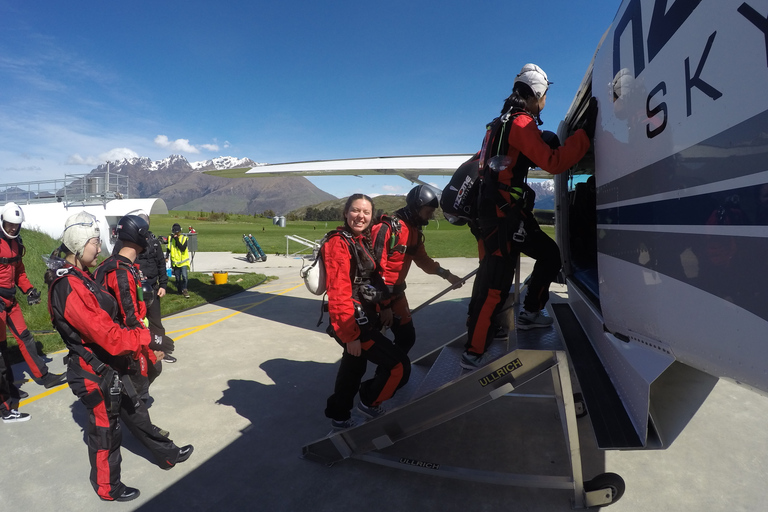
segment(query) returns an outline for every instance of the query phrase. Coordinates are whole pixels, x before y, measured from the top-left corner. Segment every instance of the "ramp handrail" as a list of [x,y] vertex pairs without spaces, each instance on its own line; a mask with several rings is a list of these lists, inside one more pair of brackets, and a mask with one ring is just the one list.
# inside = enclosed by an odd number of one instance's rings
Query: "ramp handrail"
[[[303,253],[309,250],[313,250],[319,247],[319,241],[311,241],[297,235],[285,235],[286,239],[286,257],[293,256]],[[293,241],[301,244],[306,247],[300,250],[293,253],[289,253],[289,241]]]

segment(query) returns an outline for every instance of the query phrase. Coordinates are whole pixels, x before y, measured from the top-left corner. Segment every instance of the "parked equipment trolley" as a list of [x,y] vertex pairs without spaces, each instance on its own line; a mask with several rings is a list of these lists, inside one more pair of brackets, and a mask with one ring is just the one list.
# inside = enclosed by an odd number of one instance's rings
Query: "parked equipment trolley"
[[244,242],[247,248],[247,252],[246,259],[251,263],[259,261],[267,261],[267,256],[258,243],[252,234],[245,235],[244,233],[243,238]]

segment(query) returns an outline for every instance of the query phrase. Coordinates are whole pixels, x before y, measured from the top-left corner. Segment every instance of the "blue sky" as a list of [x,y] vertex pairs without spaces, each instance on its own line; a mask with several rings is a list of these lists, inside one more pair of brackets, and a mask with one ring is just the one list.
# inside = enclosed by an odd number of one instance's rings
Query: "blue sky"
[[[63,178],[64,174],[86,173],[105,160],[137,155],[157,160],[178,153],[195,162],[220,156],[247,157],[264,164],[309,160],[423,154],[473,153],[479,148],[486,123],[496,116],[520,68],[529,61],[541,65],[552,81],[542,128],[554,131],[567,110],[602,35],[618,10],[619,0],[579,0],[539,2],[491,0],[427,2],[392,0],[387,2],[302,0],[219,2],[188,0],[113,2],[85,0],[76,2],[0,0],[0,183]],[[398,177],[312,177],[312,182],[333,195],[405,193],[412,185]],[[429,179],[442,187],[445,179]]]

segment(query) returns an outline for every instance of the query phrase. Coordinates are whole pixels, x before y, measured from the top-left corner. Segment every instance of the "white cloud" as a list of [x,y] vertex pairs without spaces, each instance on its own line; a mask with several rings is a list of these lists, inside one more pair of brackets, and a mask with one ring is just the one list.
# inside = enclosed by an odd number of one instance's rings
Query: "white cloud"
[[223,147],[225,148],[229,148],[231,145],[229,141],[225,141]]
[[200,147],[205,150],[208,151],[214,152],[219,151],[219,146],[215,144],[202,144]]
[[119,161],[125,159],[136,158],[140,155],[130,149],[126,148],[114,148],[95,157],[91,156],[83,157],[77,153],[70,155],[66,161],[66,165],[80,165],[97,166],[108,161]]
[[170,141],[166,135],[158,135],[154,140],[155,144],[160,147],[180,152],[199,154],[201,150],[190,144],[188,139],[177,139],[174,141]]
[[387,192],[398,192],[402,190],[402,187],[395,185],[384,185],[383,184],[382,189]]

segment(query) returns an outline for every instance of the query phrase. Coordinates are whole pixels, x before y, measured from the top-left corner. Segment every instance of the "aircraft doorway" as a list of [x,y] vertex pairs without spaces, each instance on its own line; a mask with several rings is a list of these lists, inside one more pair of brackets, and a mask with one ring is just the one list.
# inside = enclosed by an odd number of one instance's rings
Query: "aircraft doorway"
[[599,291],[597,261],[597,241],[596,190],[594,173],[569,173],[558,176],[560,207],[560,221],[558,237],[563,257],[563,267],[565,274],[575,285],[579,287],[595,306],[599,307]]

